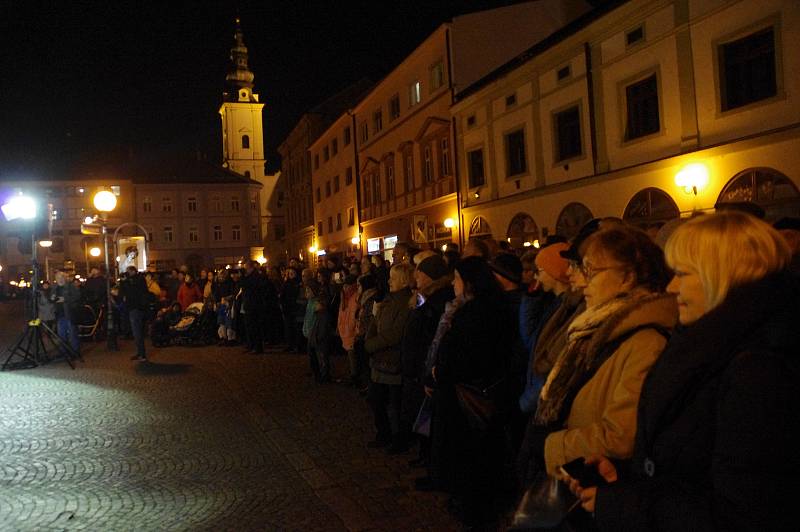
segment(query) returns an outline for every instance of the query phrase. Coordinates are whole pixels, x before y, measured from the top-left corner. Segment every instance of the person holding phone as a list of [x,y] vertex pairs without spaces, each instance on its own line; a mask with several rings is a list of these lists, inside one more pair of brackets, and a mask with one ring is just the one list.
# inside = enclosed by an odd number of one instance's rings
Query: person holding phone
[[798,315],[800,281],[788,270],[792,252],[781,236],[766,223],[742,212],[725,212],[696,217],[680,226],[666,243],[666,258],[676,273],[667,290],[677,295],[681,328],[671,338],[665,350],[648,375],[641,394],[633,459],[624,465],[597,455],[587,460],[609,484],[596,487],[583,486],[577,478],[565,477],[586,511],[593,512],[600,530],[797,530],[795,482],[800,472],[800,390],[800,319]]

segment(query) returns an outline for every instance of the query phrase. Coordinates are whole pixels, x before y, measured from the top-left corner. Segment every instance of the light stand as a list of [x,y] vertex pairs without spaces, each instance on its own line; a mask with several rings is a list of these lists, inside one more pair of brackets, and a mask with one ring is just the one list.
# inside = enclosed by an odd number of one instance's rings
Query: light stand
[[6,350],[9,354],[0,370],[27,368],[31,368],[51,361],[44,341],[45,337],[62,353],[64,358],[72,369],[76,369],[73,360],[80,358],[79,354],[67,343],[38,318],[38,300],[39,266],[37,260],[37,245],[34,232],[32,236],[32,269],[33,273],[31,283],[31,317],[27,324],[24,332],[15,343]]
[[105,259],[106,279],[107,305],[107,349],[113,351],[117,351],[118,347],[116,333],[114,325],[112,306],[113,301],[111,291],[111,271],[109,257],[109,248],[107,234],[107,221],[105,213],[101,213],[99,217],[102,223],[102,232],[103,238]]

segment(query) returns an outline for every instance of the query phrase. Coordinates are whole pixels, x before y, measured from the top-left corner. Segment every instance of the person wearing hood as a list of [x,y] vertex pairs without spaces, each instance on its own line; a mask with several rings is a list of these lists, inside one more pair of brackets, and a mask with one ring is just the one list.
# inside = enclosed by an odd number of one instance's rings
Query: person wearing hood
[[677,228],[666,244],[666,258],[676,274],[667,290],[677,296],[680,326],[644,382],[639,403],[635,444],[630,463],[611,462],[609,453],[588,459],[608,484],[594,488],[583,488],[573,479],[567,479],[600,530],[797,530],[795,481],[800,470],[797,448],[800,443],[800,394],[796,385],[800,377],[800,320],[797,313],[800,288],[797,277],[788,270],[792,255],[784,239],[766,223],[742,212],[725,212],[696,217]]
[[340,294],[339,309],[337,319],[337,331],[341,340],[342,348],[346,351],[347,355],[349,370],[349,378],[347,384],[354,386],[358,383],[358,363],[354,346],[356,334],[358,303],[358,292],[357,276],[348,274],[345,278]]
[[[401,413],[401,447],[408,447],[412,427],[425,397],[423,382],[426,373],[425,364],[430,345],[433,340],[440,319],[445,309],[446,304],[454,298],[454,291],[452,287],[452,279],[447,264],[440,255],[434,254],[421,260],[414,272],[416,290],[409,302],[410,313],[401,344],[401,353],[403,373],[403,388]],[[427,442],[421,442],[419,464],[427,460]]]
[[389,292],[383,299],[365,336],[364,346],[369,358],[369,364],[371,369],[368,399],[373,412],[376,431],[376,438],[368,445],[374,448],[392,445],[391,449],[394,453],[403,445],[400,439],[400,420],[402,373],[401,342],[410,310],[408,303],[411,293],[410,286],[413,276],[414,267],[407,263],[400,263],[391,268],[389,276]]

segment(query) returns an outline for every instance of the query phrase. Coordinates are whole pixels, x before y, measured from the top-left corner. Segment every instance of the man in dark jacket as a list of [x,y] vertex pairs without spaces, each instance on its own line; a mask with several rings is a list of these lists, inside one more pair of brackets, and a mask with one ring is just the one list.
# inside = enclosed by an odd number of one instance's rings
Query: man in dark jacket
[[[435,255],[422,260],[414,273],[417,291],[409,304],[412,309],[407,322],[401,346],[403,373],[403,390],[401,414],[401,441],[402,447],[408,446],[413,424],[418,414],[425,396],[423,382],[427,354],[446,304],[454,298],[452,281],[447,264],[441,256]],[[419,459],[414,462],[423,463],[427,460],[428,447],[426,438],[421,440]]]
[[401,448],[399,440],[400,434],[400,414],[402,387],[402,379],[401,342],[409,313],[410,287],[414,268],[408,264],[394,266],[390,272],[389,286],[390,292],[380,305],[365,337],[365,349],[369,356],[369,363],[371,370],[371,380],[368,399],[373,411],[377,433],[374,441],[370,442],[369,447],[383,447],[392,442],[393,450]]
[[105,304],[107,299],[106,292],[106,279],[97,268],[92,268],[83,288],[86,303],[88,304],[97,312],[101,305]]
[[248,261],[245,266],[245,274],[242,278],[240,284],[242,291],[242,314],[244,315],[247,344],[247,351],[256,354],[263,354],[263,331],[266,312],[266,286],[267,281],[260,272],[259,265],[256,261]]
[[121,283],[121,294],[127,308],[131,327],[137,350],[137,354],[131,357],[132,360],[147,361],[144,342],[146,319],[145,319],[148,306],[149,292],[143,275],[139,274],[135,266],[129,266],[126,271],[126,277]]

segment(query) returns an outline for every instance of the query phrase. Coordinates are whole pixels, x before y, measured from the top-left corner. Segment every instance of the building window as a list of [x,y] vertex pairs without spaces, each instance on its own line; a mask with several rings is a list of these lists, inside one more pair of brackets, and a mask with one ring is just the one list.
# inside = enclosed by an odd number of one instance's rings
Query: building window
[[354,211],[355,211],[353,207],[349,207],[348,210],[348,226],[351,226],[355,225],[355,220]]
[[330,215],[327,220],[328,232],[329,234],[333,232],[333,219]]
[[320,203],[321,201],[321,191],[320,187],[317,187],[315,192],[316,196],[316,203]]
[[250,198],[250,206],[251,212],[256,213],[258,210],[258,196],[253,194]]
[[319,154],[315,154],[314,157],[314,169],[318,169],[319,167]]
[[395,190],[394,167],[394,157],[388,157],[384,165],[385,173],[387,181],[387,199],[395,198]]
[[152,201],[151,197],[147,196],[146,195],[143,199],[143,212],[147,212],[148,213],[152,211]]
[[146,227],[145,229],[148,243],[152,243],[154,240],[154,231],[152,227]]
[[333,185],[334,193],[338,193],[340,189],[340,180],[339,175],[335,175],[333,179]]
[[369,137],[369,133],[368,126],[366,121],[363,121],[360,126],[360,140],[362,143],[366,143],[368,141]]
[[507,108],[516,105],[517,102],[516,93],[506,96],[505,100],[505,104]]
[[327,146],[323,147],[323,159],[326,163],[329,160],[330,156],[329,148],[330,147]]
[[248,135],[243,135],[241,139],[242,141],[242,148],[245,149],[249,149],[250,147],[250,140]]
[[212,199],[212,204],[214,211],[218,213],[223,211],[222,210],[222,202],[220,197],[215,195]]
[[582,143],[580,110],[578,105],[562,111],[555,114],[554,118],[556,147],[555,145],[556,161],[562,161],[582,155]]
[[381,180],[380,174],[378,168],[372,173],[373,187],[373,204],[378,205],[382,201]]
[[626,46],[631,46],[643,40],[644,38],[644,26],[640,26],[626,33]]
[[346,170],[345,183],[346,187],[352,184],[353,180],[353,171],[352,167],[348,167]]
[[317,224],[317,232],[318,236],[322,236],[323,234],[323,222],[321,221],[320,220]]
[[338,153],[338,138],[333,138],[331,144],[332,156],[336,156]]
[[239,198],[238,196],[232,196],[230,201],[231,209],[234,212],[239,212],[240,209]]
[[239,225],[233,225],[232,228],[232,240],[235,241],[240,241],[241,239],[241,226]]
[[478,149],[467,152],[468,168],[468,173],[469,187],[472,188],[482,186],[485,184],[484,162],[483,151],[482,149]]
[[163,229],[164,242],[170,243],[173,242],[173,227],[171,226],[164,226]]
[[625,88],[627,116],[626,123],[625,140],[631,140],[658,132],[660,128],[659,105],[656,73]]
[[349,126],[348,126],[344,128],[343,137],[343,144],[344,146],[348,146],[351,142],[351,130]]
[[247,170],[244,172],[244,176],[249,179],[251,176],[251,174],[249,170]]
[[121,187],[118,185],[113,185],[110,187],[112,192],[115,196],[120,196],[121,194]]
[[213,227],[213,240],[216,241],[221,241],[223,238],[223,233],[222,226],[220,225],[216,225],[214,226]]
[[567,65],[557,70],[557,81],[562,81],[570,77],[571,75],[571,69],[570,65]]
[[424,147],[423,154],[423,176],[426,183],[431,183],[433,180],[433,158],[430,143]]
[[365,176],[363,180],[363,192],[364,206],[368,208],[371,206],[371,197],[370,184],[370,180],[369,176]]
[[466,122],[468,128],[474,127],[476,124],[476,115],[472,115],[468,116]]
[[394,120],[399,118],[401,112],[400,105],[400,99],[399,94],[396,94],[391,97],[389,104],[390,116],[390,121]]
[[197,227],[193,226],[188,228],[188,239],[190,243],[195,243],[199,242],[199,231]]
[[414,186],[414,167],[413,154],[410,149],[404,154],[404,180],[405,192],[407,193],[413,190]]
[[412,107],[420,103],[421,99],[421,84],[418,79],[409,85],[409,107]]
[[378,108],[373,114],[373,134],[376,134],[382,130],[382,110]]
[[188,212],[197,212],[197,198],[195,197],[189,197],[187,200],[187,208]]
[[337,217],[336,228],[337,231],[342,229],[342,217],[341,213],[337,213]]
[[258,226],[256,225],[251,225],[251,241],[258,241],[259,239],[259,235]]
[[441,154],[440,167],[441,177],[443,177],[451,175],[450,157],[449,148],[449,139],[447,137],[440,139],[440,146]]
[[719,49],[721,100],[723,111],[734,109],[758,101],[775,96],[777,92],[775,45],[774,28],[770,27],[743,38],[720,46]]
[[330,181],[326,181],[325,188],[325,192],[326,198],[331,196],[331,183]]
[[520,129],[505,135],[506,158],[507,176],[513,176],[526,173],[527,168],[525,146],[525,140],[524,129]]
[[162,212],[167,213],[171,213],[172,211],[172,199],[169,197],[162,197]]
[[432,66],[430,70],[430,81],[431,87],[430,86],[431,93],[444,85],[444,70],[443,63],[444,62],[440,61]]

